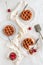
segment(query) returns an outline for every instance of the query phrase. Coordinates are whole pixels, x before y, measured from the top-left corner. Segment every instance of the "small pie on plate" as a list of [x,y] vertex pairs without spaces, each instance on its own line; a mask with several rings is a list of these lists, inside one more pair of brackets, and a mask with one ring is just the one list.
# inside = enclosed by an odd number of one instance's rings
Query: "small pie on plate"
[[34,45],[34,41],[30,38],[27,38],[22,41],[22,45],[25,49],[29,50],[29,46],[32,45]]
[[11,40],[12,40],[17,33],[18,33],[19,29],[19,28],[15,22],[5,20],[5,22],[4,20],[0,26],[0,37],[4,39],[4,40],[8,40],[8,35]]
[[3,30],[4,34],[8,36],[10,36],[14,34],[15,32],[15,30],[13,26],[9,25],[5,26],[5,28]]
[[20,15],[21,18],[26,21],[31,19],[32,17],[32,12],[29,10],[23,10]]

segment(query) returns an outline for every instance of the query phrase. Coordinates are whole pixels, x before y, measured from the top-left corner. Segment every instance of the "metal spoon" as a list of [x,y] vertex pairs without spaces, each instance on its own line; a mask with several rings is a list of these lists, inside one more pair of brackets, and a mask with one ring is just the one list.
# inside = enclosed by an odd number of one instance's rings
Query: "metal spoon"
[[41,31],[41,28],[39,24],[38,24],[34,26],[35,30],[35,31],[39,33],[42,39],[43,39],[42,35],[40,31]]
[[27,3],[23,9],[24,11],[28,5]]

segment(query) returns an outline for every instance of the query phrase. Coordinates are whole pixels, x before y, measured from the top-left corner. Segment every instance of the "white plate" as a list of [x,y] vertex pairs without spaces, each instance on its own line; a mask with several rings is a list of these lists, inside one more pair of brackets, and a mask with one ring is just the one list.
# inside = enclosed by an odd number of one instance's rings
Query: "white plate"
[[3,34],[3,29],[6,25],[10,25],[14,27],[15,27],[16,31],[14,35],[13,33],[13,35],[9,37],[11,39],[13,39],[16,34],[18,33],[19,29],[17,25],[12,21],[6,21],[8,20],[4,21],[3,22],[0,26],[0,37],[6,40],[8,40],[8,38],[6,35]]
[[30,10],[32,13],[32,18],[31,19],[26,21],[21,18],[20,17],[20,12],[18,15],[18,19],[25,24],[29,24],[29,22],[32,22],[34,20],[35,16],[35,12],[33,8],[28,5],[25,10]]

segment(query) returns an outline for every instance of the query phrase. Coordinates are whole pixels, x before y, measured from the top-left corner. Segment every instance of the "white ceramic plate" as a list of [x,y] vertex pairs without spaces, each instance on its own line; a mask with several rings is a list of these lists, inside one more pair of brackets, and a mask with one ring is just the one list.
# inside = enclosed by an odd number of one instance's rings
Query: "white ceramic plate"
[[20,17],[20,12],[18,15],[18,19],[25,24],[29,24],[29,22],[32,22],[35,17],[35,12],[33,8],[28,5],[25,10],[30,10],[32,13],[32,18],[31,19],[26,21],[24,20]]
[[3,34],[3,29],[6,25],[10,25],[14,27],[16,30],[16,31],[13,35],[9,37],[11,39],[13,39],[16,34],[18,33],[19,29],[17,25],[12,21],[6,21],[8,20],[4,21],[3,22],[0,26],[0,37],[6,40],[8,40],[8,38],[7,36]]

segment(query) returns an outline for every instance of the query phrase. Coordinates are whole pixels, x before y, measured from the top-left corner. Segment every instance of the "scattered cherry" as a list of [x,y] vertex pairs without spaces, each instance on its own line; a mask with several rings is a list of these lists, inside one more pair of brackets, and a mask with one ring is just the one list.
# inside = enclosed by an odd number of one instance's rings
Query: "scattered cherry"
[[34,49],[33,48],[33,52],[36,52],[38,50]]
[[33,50],[31,48],[29,51],[30,54],[33,54]]
[[7,9],[7,12],[11,12],[11,9]]
[[30,49],[29,52],[31,54],[33,54],[34,53],[38,51],[35,49]]
[[28,30],[31,30],[33,28],[29,27],[28,26]]
[[11,52],[9,56],[9,57],[11,60],[15,60],[17,56],[16,57],[16,53],[12,52]]

